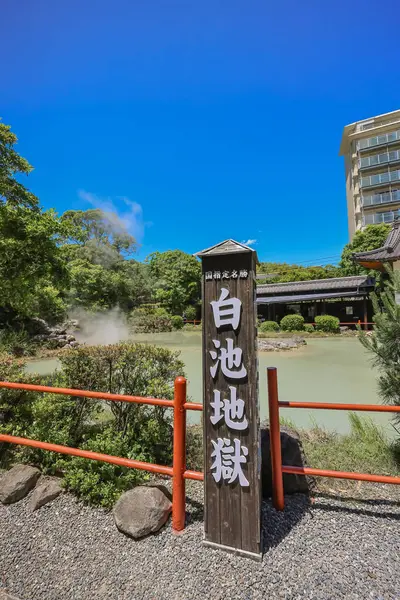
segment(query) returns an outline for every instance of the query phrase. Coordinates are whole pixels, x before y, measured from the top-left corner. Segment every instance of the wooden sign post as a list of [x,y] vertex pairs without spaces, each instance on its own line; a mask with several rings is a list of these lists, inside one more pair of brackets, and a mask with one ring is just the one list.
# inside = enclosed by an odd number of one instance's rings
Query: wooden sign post
[[255,270],[257,258],[254,250],[232,240],[228,240],[196,254],[202,259],[202,293],[204,430],[205,544],[211,546],[225,549],[257,559],[261,558],[261,530],[260,525],[261,497],[260,474],[261,470],[260,433],[258,395],[257,340],[255,290]]

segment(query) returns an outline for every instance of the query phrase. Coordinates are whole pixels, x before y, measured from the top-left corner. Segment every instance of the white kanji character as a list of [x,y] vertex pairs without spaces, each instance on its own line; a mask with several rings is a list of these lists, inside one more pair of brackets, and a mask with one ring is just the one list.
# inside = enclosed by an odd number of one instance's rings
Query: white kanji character
[[230,440],[226,438],[217,438],[217,441],[211,440],[213,450],[210,457],[215,459],[211,466],[211,470],[216,469],[212,474],[215,481],[219,483],[221,479],[229,484],[234,483],[238,478],[240,486],[248,487],[249,483],[243,472],[241,465],[247,463],[246,457],[248,456],[248,448],[240,445],[240,440],[235,438],[232,445]]
[[221,272],[219,271],[214,271],[213,277],[217,280],[218,278],[218,280],[221,279]]
[[221,292],[219,300],[210,302],[213,312],[215,326],[219,328],[230,324],[235,331],[238,329],[240,323],[241,309],[241,301],[237,298],[228,299],[229,294],[229,290],[225,288],[221,288]]
[[214,402],[209,403],[214,408],[214,413],[210,418],[212,424],[215,425],[224,418],[227,426],[231,429],[242,431],[248,428],[248,422],[244,414],[245,405],[243,400],[237,397],[237,391],[235,387],[229,385],[230,395],[230,399],[221,399],[221,392],[217,390],[214,390]]
[[236,279],[238,278],[238,272],[235,270],[233,270],[231,274],[231,278]]
[[212,280],[213,278],[213,276],[212,271],[209,271],[205,273],[205,278],[206,282],[208,280]]
[[230,277],[229,271],[225,270],[226,271],[223,271],[222,275],[222,279],[229,279]]
[[248,271],[244,269],[242,269],[241,271],[240,269],[239,277],[242,278],[247,278],[248,275]]
[[[242,351],[239,347],[235,348],[233,339],[226,339],[227,348],[221,348],[221,342],[218,340],[212,340],[215,348],[219,350],[219,354],[214,350],[209,351],[212,359],[216,361],[215,365],[210,367],[210,373],[213,379],[216,375],[220,364],[223,375],[228,378],[235,379],[242,379],[247,376],[247,371],[242,362]],[[232,370],[234,366],[238,370]]]

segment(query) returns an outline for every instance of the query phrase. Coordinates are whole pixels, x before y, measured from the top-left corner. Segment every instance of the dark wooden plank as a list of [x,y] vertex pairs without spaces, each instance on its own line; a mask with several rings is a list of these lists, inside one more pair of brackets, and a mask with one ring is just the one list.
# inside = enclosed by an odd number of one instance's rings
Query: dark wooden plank
[[[258,381],[255,315],[255,255],[251,250],[234,254],[223,254],[220,248],[216,256],[203,256],[203,365],[205,492],[205,541],[222,546],[246,551],[256,555],[260,553],[260,471]],[[243,466],[243,473],[249,482],[249,487],[242,487],[237,480],[230,484],[222,479],[216,484],[211,470],[213,445],[212,440],[216,443],[218,438],[229,440],[229,445],[234,446],[234,439],[239,439],[241,445],[248,449],[247,463]],[[248,421],[249,425],[246,431],[238,430],[227,425],[224,418],[214,426],[209,419],[214,413],[211,403],[214,397],[214,390],[219,390],[222,400],[231,400],[231,387],[236,390],[237,398],[244,400],[245,410],[244,415]],[[242,304],[240,327],[236,332],[230,327],[216,328],[210,302],[219,300],[222,288],[229,290],[229,298],[239,298]],[[227,349],[228,340],[232,340],[234,349],[242,349],[242,363],[248,372],[246,378],[237,379],[223,374],[221,364],[214,378],[210,375],[210,368],[217,362],[210,356],[210,349],[219,352],[221,348]],[[228,271],[231,275],[235,270],[239,276],[240,270],[247,270],[248,276],[244,278],[239,277],[222,278],[223,271]],[[205,277],[208,272],[222,274],[220,279]],[[213,339],[220,344],[220,349],[214,348]]]
[[205,539],[220,544],[220,526],[219,489],[216,485],[212,476],[211,467],[212,462],[211,455],[210,408],[210,394],[211,388],[210,379],[208,376],[208,350],[212,343],[211,316],[210,311],[211,307],[209,303],[217,295],[217,287],[216,282],[206,282],[211,285],[205,285],[204,270],[205,266],[203,261],[203,280],[202,284],[203,288],[202,320],[203,326],[203,396],[204,408],[203,412],[204,444],[204,493],[205,497],[204,506]]
[[260,516],[261,496],[259,431],[260,433],[258,394],[257,336],[255,294],[255,263],[253,256],[250,264],[251,275],[247,282],[246,296],[249,298],[248,319],[245,324],[248,343],[252,346],[255,359],[249,362],[249,381],[247,409],[251,429],[247,439],[249,446],[249,481],[251,481],[251,488],[241,488],[242,522],[242,549],[254,553],[260,552],[260,539],[261,531]]

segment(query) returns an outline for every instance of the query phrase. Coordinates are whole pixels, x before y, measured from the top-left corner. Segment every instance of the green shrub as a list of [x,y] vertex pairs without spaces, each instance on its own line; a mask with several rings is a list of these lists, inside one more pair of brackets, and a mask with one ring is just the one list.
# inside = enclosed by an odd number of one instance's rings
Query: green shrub
[[178,330],[182,329],[184,325],[184,322],[182,317],[178,315],[175,315],[171,317],[171,320],[173,329]]
[[[16,390],[2,390],[0,396],[0,431],[30,438],[122,456],[159,464],[170,464],[172,459],[172,410],[161,407],[130,403],[97,401],[85,398],[73,398],[50,394],[41,394]],[[23,361],[17,361],[8,355],[0,355],[0,379],[26,381],[48,385],[132,395],[173,399],[175,377],[184,374],[183,364],[179,359],[179,353],[164,348],[143,344],[123,343],[109,346],[83,346],[73,350],[66,350],[60,355],[61,369],[51,376],[43,377],[23,374]],[[27,447],[14,447],[10,451],[0,444],[0,456],[2,460],[23,462],[38,465],[45,473],[65,472],[65,486],[87,502],[109,507],[121,492],[135,484],[146,479],[146,474],[112,465],[66,456]]]
[[129,318],[129,323],[132,331],[139,333],[150,333],[167,332],[172,331],[173,327],[171,317],[164,308],[149,306],[141,307],[133,310]]
[[[59,465],[64,471],[63,486],[87,503],[107,508],[111,508],[120,495],[125,491],[144,481],[148,480],[150,476],[146,472],[110,464],[103,462],[73,457],[66,460],[60,460]],[[131,440],[120,433],[116,433],[112,427],[108,427],[82,445],[82,449],[117,456],[139,460],[146,460],[146,456],[141,453],[140,444],[131,445]]]
[[50,323],[54,324],[59,322],[66,318],[66,304],[60,296],[60,291],[51,285],[47,285],[37,289],[35,299],[35,313]]
[[333,316],[327,315],[324,315],[315,317],[316,330],[328,333],[339,333],[339,324],[340,322],[338,318]]
[[[66,387],[102,391],[113,393],[171,399],[174,397],[174,381],[177,376],[184,375],[184,366],[179,357],[179,352],[174,352],[166,348],[144,344],[126,342],[107,346],[82,346],[75,349],[65,351],[60,357]],[[140,444],[143,453],[147,454],[155,463],[166,464],[171,458],[172,431],[171,426],[172,410],[140,404],[120,402],[106,402],[114,418],[113,424],[114,430],[132,438],[134,444]]]
[[279,326],[277,322],[273,321],[265,321],[260,324],[259,329],[260,332],[266,332],[275,331],[275,332],[279,331]]
[[313,333],[315,330],[313,325],[309,323],[305,323],[304,327],[304,331],[305,331],[309,333]]
[[162,318],[168,318],[171,316],[168,312],[164,307],[156,307],[153,312],[152,310],[146,314],[153,314],[157,317]]
[[280,326],[283,331],[302,331],[304,328],[304,320],[303,316],[296,314],[291,315],[287,315],[283,317],[280,323]]
[[184,309],[184,313],[186,320],[192,321],[196,320],[197,312],[196,307],[194,306],[188,306]]
[[0,352],[7,352],[16,357],[29,356],[34,355],[37,349],[38,344],[32,341],[31,336],[23,329],[18,331],[9,329],[0,329]]

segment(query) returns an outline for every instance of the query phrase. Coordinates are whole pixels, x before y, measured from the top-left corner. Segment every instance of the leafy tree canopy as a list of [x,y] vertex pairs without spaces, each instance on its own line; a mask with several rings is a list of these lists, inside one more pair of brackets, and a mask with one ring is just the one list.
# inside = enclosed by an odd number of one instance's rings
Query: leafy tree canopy
[[16,180],[16,176],[22,174],[28,175],[33,168],[26,159],[20,156],[16,151],[14,147],[18,140],[15,134],[11,132],[11,127],[0,122],[0,201],[3,203],[8,203],[12,206],[23,206],[38,209],[38,199],[20,183]]
[[36,197],[15,179],[18,174],[28,174],[32,169],[28,162],[18,154],[14,148],[17,141],[16,136],[10,131],[10,127],[0,123],[0,289],[1,305],[9,310],[28,316],[35,315],[37,305],[36,298],[39,289],[54,285],[63,287],[67,282],[67,271],[61,256],[58,242],[68,234],[65,228],[52,210],[43,212]]
[[338,267],[333,265],[317,266],[311,266],[307,267],[298,265],[292,265],[285,263],[264,262],[259,265],[258,270],[259,273],[274,274],[275,276],[270,283],[321,279],[337,277],[340,275]]
[[348,276],[366,273],[369,271],[352,261],[352,255],[353,253],[373,250],[382,247],[390,230],[390,226],[385,224],[379,224],[377,225],[369,225],[362,231],[357,231],[354,236],[353,240],[344,247],[339,265],[342,272],[343,276]]
[[180,250],[174,250],[161,253],[157,252],[150,255],[147,260],[150,268],[150,272],[153,282],[152,287],[154,300],[161,303],[173,314],[182,314],[184,310],[185,306],[198,302],[200,295],[201,268],[200,264],[195,257]]
[[135,238],[129,234],[123,221],[114,212],[105,212],[99,209],[90,209],[85,211],[77,210],[70,210],[65,212],[61,218],[62,222],[67,222],[74,226],[75,235],[71,241],[73,243],[80,243],[86,245],[107,247],[114,250],[119,254],[124,254],[129,255],[136,251],[137,247]]

